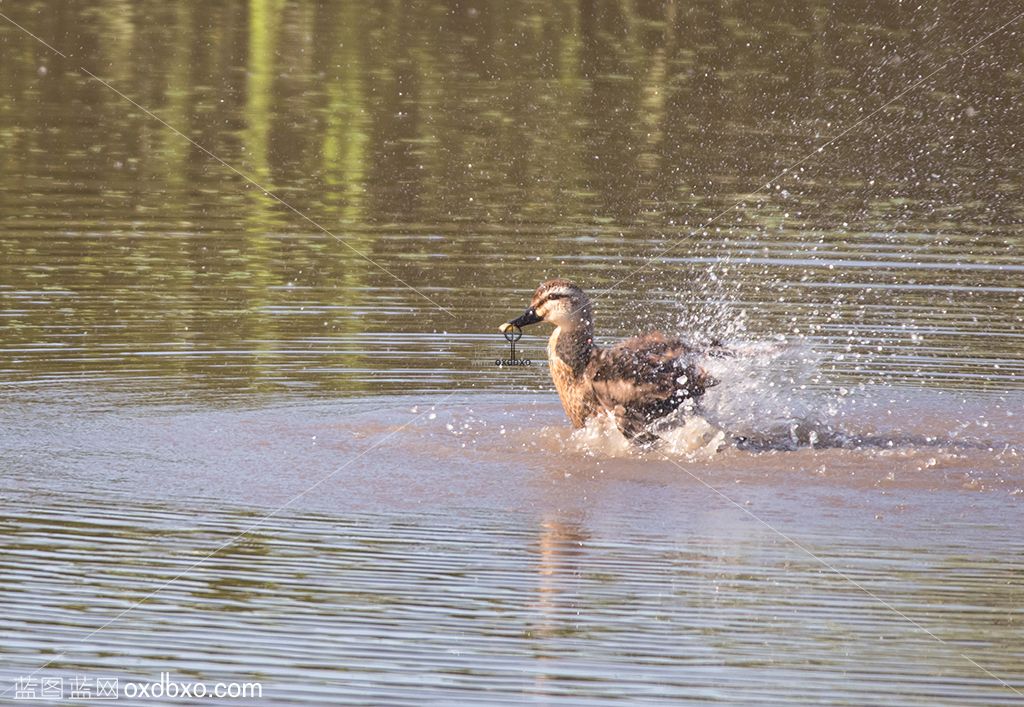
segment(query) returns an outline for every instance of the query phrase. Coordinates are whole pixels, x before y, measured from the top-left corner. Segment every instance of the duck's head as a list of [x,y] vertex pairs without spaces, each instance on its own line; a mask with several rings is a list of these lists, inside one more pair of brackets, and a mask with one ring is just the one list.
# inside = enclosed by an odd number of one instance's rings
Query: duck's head
[[530,306],[522,316],[501,325],[498,329],[503,333],[514,327],[518,328],[545,321],[563,329],[570,329],[580,326],[591,326],[592,322],[590,299],[574,282],[563,279],[554,279],[542,282],[533,295]]

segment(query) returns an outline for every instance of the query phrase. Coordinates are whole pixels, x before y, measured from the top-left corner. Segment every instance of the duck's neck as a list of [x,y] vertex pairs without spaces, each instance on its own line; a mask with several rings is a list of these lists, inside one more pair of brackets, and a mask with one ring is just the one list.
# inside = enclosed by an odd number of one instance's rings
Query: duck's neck
[[549,340],[548,350],[549,360],[557,359],[571,370],[574,377],[581,377],[590,359],[593,349],[593,327],[588,322],[587,326],[582,324],[556,327]]
[[578,428],[583,426],[587,418],[591,416],[596,409],[593,391],[585,375],[585,371],[589,362],[594,348],[591,326],[576,326],[572,327],[557,327],[549,339],[548,352],[550,372],[564,409],[573,425]]

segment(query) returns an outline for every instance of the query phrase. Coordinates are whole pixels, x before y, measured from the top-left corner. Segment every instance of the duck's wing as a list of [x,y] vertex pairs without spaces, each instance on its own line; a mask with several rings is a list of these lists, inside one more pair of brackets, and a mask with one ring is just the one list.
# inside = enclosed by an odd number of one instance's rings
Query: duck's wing
[[613,347],[595,350],[587,369],[597,401],[615,415],[617,426],[629,440],[642,442],[653,441],[645,431],[646,426],[653,421],[674,411],[688,399],[695,399],[716,382],[693,360],[698,352],[677,339],[665,337],[658,331],[624,341]]

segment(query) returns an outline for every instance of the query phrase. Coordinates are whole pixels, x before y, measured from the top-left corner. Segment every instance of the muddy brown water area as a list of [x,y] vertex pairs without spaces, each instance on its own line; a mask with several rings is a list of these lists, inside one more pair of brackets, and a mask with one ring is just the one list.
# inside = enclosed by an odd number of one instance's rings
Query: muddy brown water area
[[[133,680],[260,681],[265,704],[601,704],[605,703],[1024,704],[1024,198],[1024,85],[1018,24],[952,60],[1021,11],[1015,3],[942,3],[900,8],[814,3],[504,3],[342,4],[255,0],[229,3],[0,3],[0,170],[0,701],[12,699],[19,676]],[[521,311],[539,280],[570,276],[594,294],[601,343],[650,328],[728,342],[740,355],[714,363],[720,383],[657,450],[630,450],[604,420],[572,432],[547,378],[544,331],[529,328],[517,349],[533,366],[495,367],[509,350],[495,326]],[[83,72],[95,74],[252,179],[259,188]],[[945,64],[905,97],[872,114],[892,97]],[[12,24],[12,20],[66,54],[59,56]],[[820,154],[814,148],[870,115]]]

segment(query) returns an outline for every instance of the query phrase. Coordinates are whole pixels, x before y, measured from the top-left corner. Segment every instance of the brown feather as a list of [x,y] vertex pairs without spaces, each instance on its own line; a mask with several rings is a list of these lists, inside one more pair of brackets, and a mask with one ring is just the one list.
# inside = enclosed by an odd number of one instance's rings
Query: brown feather
[[667,337],[660,332],[652,332],[626,340],[610,348],[600,348],[593,345],[593,323],[590,300],[582,290],[569,280],[557,279],[541,283],[531,300],[531,312],[556,326],[549,340],[548,355],[551,375],[566,414],[576,428],[582,427],[587,419],[604,410],[612,413],[621,432],[631,441],[645,443],[658,439],[646,430],[650,423],[673,412],[688,401],[698,399],[715,382],[695,360],[699,354],[729,355],[728,351],[716,345],[710,351],[702,352],[688,346],[680,339]]
[[[560,329],[556,329],[549,340],[549,369],[564,409],[574,427],[581,428],[587,419],[597,412],[598,406],[591,385],[584,375],[584,368],[590,356],[590,349],[585,350],[567,346],[560,341],[562,337]],[[567,361],[559,354],[565,354],[571,351],[576,355],[575,360],[571,358]]]
[[644,438],[644,430],[650,423],[673,412],[687,401],[697,399],[705,392],[708,375],[692,359],[696,352],[679,339],[669,339],[659,332],[654,332],[629,339],[611,348],[594,350],[584,376],[590,380],[600,406],[613,412],[619,428],[628,439]]

